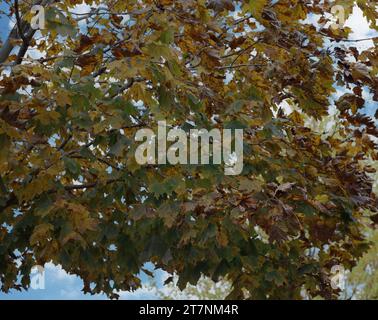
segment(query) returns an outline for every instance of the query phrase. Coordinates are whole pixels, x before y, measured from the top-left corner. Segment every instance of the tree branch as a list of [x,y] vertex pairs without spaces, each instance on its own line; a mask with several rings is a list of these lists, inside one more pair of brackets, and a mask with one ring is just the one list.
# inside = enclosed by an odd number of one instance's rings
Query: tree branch
[[15,8],[15,14],[17,23],[16,23],[18,30],[18,34],[19,36],[23,41],[24,44],[25,42],[26,44],[27,40],[24,35],[22,28],[22,21],[20,15],[18,0],[15,0],[14,6]]
[[[17,56],[16,64],[20,64],[22,62],[23,58],[26,53],[32,39],[36,31],[32,29],[30,25],[26,22],[20,19],[20,25],[16,24],[10,33],[7,39],[3,45],[0,49],[0,64],[3,64],[8,58],[10,54],[14,48],[13,40],[21,39],[23,40],[23,44],[20,49]],[[33,2],[33,5],[40,5],[45,6],[56,1],[54,0],[38,0]]]
[[116,97],[118,95],[122,93],[126,90],[132,87],[135,82],[141,82],[145,81],[145,78],[141,78],[137,77],[139,78],[129,78],[127,83],[123,86],[119,88],[119,90],[109,97],[112,99]]
[[[97,186],[98,185],[98,181],[96,181],[96,182],[84,184],[76,185],[68,185],[63,188],[67,191],[79,190],[93,188]],[[118,179],[111,179],[107,181],[106,180],[105,185],[106,185],[113,184],[111,183],[122,181],[124,180]],[[56,191],[55,189],[54,191]]]
[[8,37],[8,38],[3,45],[0,50],[0,62],[1,64],[5,62],[8,58],[10,54],[14,47],[11,40],[17,38],[18,34],[18,31],[17,27],[14,27],[10,33]]
[[237,64],[239,65],[235,65],[225,66],[217,67],[215,68],[219,70],[226,69],[233,69],[243,67],[263,67],[267,65],[264,64]]
[[23,44],[20,49],[17,56],[16,63],[17,65],[22,63],[22,61],[27,51],[31,41],[36,31],[37,30],[34,30],[29,26],[28,25],[27,34],[23,43]]
[[63,150],[64,148],[71,139],[72,139],[73,135],[71,134],[68,135],[68,136],[62,143],[58,148],[58,150]]

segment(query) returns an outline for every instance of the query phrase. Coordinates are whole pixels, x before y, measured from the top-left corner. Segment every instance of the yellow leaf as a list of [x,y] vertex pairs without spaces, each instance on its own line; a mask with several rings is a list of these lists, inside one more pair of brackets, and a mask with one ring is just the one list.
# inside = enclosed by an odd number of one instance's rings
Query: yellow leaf
[[315,198],[315,200],[319,201],[321,203],[325,203],[329,202],[329,198],[328,195],[324,194],[322,195],[317,195]]
[[68,92],[63,90],[59,90],[56,96],[56,101],[58,105],[58,106],[65,107],[66,105],[70,105],[72,104],[72,100]]

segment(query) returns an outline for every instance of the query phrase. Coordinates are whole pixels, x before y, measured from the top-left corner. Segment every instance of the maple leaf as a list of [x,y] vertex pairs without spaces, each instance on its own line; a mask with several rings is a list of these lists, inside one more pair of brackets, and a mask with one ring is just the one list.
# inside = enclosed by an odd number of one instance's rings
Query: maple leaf
[[[114,290],[134,290],[141,285],[140,272],[148,261],[177,277],[179,286],[184,289],[188,282],[194,284],[203,276],[214,279],[226,277],[232,288],[229,298],[270,299],[297,299],[317,297],[336,298],[338,294],[326,280],[334,262],[349,267],[353,266],[368,247],[366,220],[376,226],[377,204],[373,181],[378,155],[376,119],[361,112],[377,100],[376,38],[362,51],[349,36],[349,28],[335,30],[326,27],[331,7],[328,1],[278,1],[254,0],[239,2],[229,0],[187,1],[110,1],[72,0],[58,1],[46,0],[46,29],[36,33],[29,24],[30,1],[19,1],[21,33],[16,25],[0,49],[0,290],[27,289],[28,283],[19,284],[19,277],[28,277],[31,265],[53,261],[66,271],[84,279],[84,292],[94,294],[103,292],[112,298],[118,298]],[[135,159],[135,133],[142,128],[155,129],[160,120],[166,120],[172,128],[193,129],[243,129],[244,169],[239,176],[225,176],[221,165],[139,165]],[[347,18],[357,4],[373,28],[378,15],[374,1],[352,1],[343,2]],[[86,13],[76,13],[79,4],[97,7]],[[319,26],[308,23],[307,16],[319,16]],[[343,94],[335,100],[336,87]],[[17,22],[12,9],[8,17]],[[329,112],[334,102],[338,112]]]

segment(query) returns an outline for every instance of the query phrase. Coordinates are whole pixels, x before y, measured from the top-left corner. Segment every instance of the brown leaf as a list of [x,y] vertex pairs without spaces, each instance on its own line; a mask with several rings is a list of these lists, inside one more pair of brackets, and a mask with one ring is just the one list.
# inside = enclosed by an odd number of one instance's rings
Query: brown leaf
[[234,11],[235,9],[234,5],[232,0],[210,0],[208,6],[208,8],[212,9],[218,12],[220,12],[224,10]]

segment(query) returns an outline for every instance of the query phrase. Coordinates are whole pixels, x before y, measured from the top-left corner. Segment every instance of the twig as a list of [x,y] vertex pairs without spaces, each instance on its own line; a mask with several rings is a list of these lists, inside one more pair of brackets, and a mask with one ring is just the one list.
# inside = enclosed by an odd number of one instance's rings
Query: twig
[[64,149],[64,148],[71,139],[72,139],[73,135],[71,134],[69,134],[69,135],[62,143],[58,148],[59,151]]
[[27,43],[27,39],[26,39],[22,29],[22,21],[20,16],[18,0],[15,0],[14,6],[15,8],[15,14],[17,23],[18,33],[18,34],[23,41],[24,44]]
[[225,69],[232,69],[242,67],[247,67],[251,66],[249,67],[256,66],[256,67],[263,66],[267,66],[264,64],[241,64],[237,65],[233,65],[217,67],[216,69],[220,70]]
[[[98,181],[94,181],[96,182],[86,184],[74,185],[70,185],[64,186],[64,189],[67,191],[79,190],[93,188],[97,186],[98,185]],[[124,181],[120,179],[111,179],[107,181],[106,180],[105,185],[108,185],[112,183],[117,182]]]

